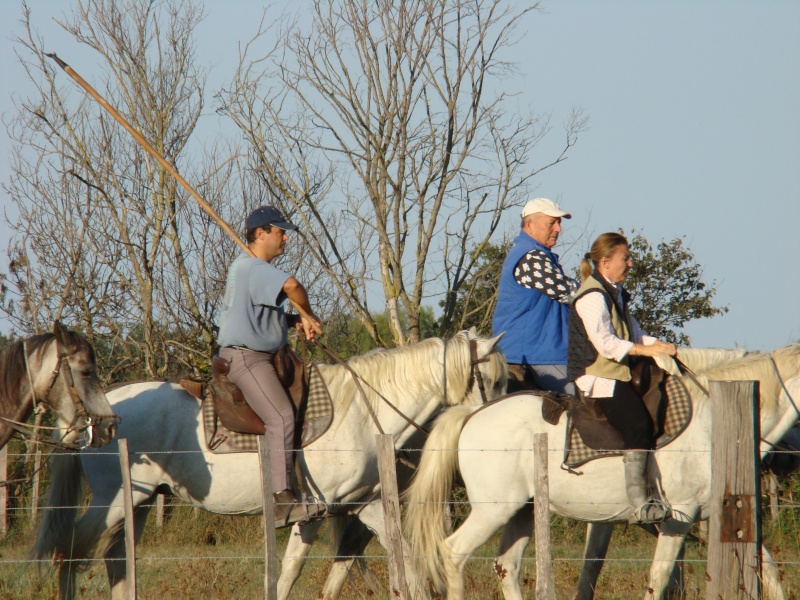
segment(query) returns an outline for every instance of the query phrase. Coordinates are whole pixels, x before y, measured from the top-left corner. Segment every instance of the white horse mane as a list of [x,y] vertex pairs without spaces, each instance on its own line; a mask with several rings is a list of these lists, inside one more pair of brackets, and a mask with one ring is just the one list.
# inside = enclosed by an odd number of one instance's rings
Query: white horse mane
[[[698,372],[715,365],[744,357],[748,352],[742,348],[729,349],[721,348],[702,348],[680,347],[678,350],[677,358],[693,371]],[[658,357],[654,359],[661,368],[672,375],[680,375],[678,367],[674,360],[670,358],[664,358]]]
[[[782,384],[776,372],[776,366],[781,375],[782,380],[789,373],[795,374],[800,368],[800,343],[766,353],[750,353],[738,359],[726,361],[697,373],[697,378],[708,390],[708,381],[740,380],[738,381],[759,380],[760,403],[762,411],[771,411],[776,409],[780,390]],[[690,376],[683,376],[682,381],[688,388],[696,390],[697,386]],[[691,393],[694,402],[702,402],[706,400],[705,395],[698,393]]]
[[[442,403],[450,405],[459,403],[467,391],[470,364],[469,336],[463,331],[446,341],[439,338],[429,338],[414,344],[353,357],[346,363],[359,376],[363,390],[372,406],[377,409],[381,403],[378,394],[389,399],[416,398],[422,392],[430,393],[430,381],[437,382],[436,392],[443,395],[446,381],[447,397]],[[333,401],[337,410],[346,410],[360,393],[350,372],[341,365],[319,364],[319,368],[329,385],[337,385],[339,392]],[[496,379],[505,367],[502,355],[498,352],[492,352],[489,357],[488,370]],[[422,389],[422,382],[426,382],[426,389]],[[446,356],[446,373],[443,362]]]

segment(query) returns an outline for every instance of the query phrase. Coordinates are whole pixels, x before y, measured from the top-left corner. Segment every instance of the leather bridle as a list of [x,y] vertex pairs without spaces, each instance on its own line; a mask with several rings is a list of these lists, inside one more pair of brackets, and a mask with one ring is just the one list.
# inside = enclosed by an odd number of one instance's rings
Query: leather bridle
[[[43,400],[36,397],[33,380],[28,358],[27,345],[23,341],[23,357],[35,413],[41,413],[52,407],[49,401],[52,392],[58,380],[59,376],[63,376],[68,393],[75,409],[75,416],[67,427],[63,437],[74,431],[81,436],[81,441],[74,444],[48,440],[44,442],[56,446],[69,449],[83,449],[91,445],[93,438],[93,426],[105,418],[114,418],[119,424],[120,420],[119,415],[99,415],[88,410],[83,400],[77,392],[68,359],[68,354],[60,345],[57,338],[54,338],[57,355],[57,363],[51,374]],[[30,426],[25,423],[6,418],[0,417],[7,424],[22,434],[36,439],[38,429],[58,430],[60,427]],[[83,425],[76,425],[81,418],[85,421]]]

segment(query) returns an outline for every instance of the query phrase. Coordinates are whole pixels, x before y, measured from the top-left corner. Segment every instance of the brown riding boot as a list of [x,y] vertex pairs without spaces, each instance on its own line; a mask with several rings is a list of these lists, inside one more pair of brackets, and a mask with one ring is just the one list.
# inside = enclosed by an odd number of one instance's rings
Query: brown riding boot
[[297,499],[292,490],[286,489],[273,494],[275,504],[274,509],[275,527],[279,528],[291,525],[297,522],[305,523],[325,516],[326,510],[325,505],[317,502],[308,503]]

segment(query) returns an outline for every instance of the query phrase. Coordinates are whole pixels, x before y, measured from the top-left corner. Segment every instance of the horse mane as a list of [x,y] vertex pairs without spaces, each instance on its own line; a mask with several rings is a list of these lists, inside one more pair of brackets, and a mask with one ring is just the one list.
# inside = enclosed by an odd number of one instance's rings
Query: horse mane
[[[418,374],[420,368],[430,368],[435,354],[440,357],[442,353],[442,341],[436,338],[430,338],[416,344],[399,347],[352,357],[345,362],[358,376],[363,390],[373,409],[377,410],[379,399],[376,392],[387,397],[395,396],[397,391],[405,389],[411,391],[418,387]],[[336,411],[346,411],[353,401],[361,402],[359,391],[349,370],[338,364],[319,364],[318,367],[329,388],[336,388],[337,392],[330,395]],[[442,364],[439,357],[435,362]]]
[[[678,349],[677,358],[683,362],[690,369],[695,372],[699,372],[728,361],[737,360],[747,355],[747,351],[743,348],[726,349],[724,348],[700,348],[682,347]],[[661,359],[655,359],[660,366],[672,374],[679,374],[677,366],[674,360],[670,359],[663,360],[663,365]]]
[[[443,393],[446,379],[447,395],[444,403],[450,405],[458,403],[466,392],[470,367],[469,341],[466,332],[460,332],[447,341],[437,338],[429,338],[414,344],[352,357],[346,363],[362,380],[361,385],[368,399],[376,411],[382,404],[376,392],[390,399],[399,395],[413,395],[421,390],[419,381],[438,382],[436,389]],[[319,368],[329,386],[338,385],[338,392],[331,396],[337,410],[345,410],[360,394],[349,371],[340,365],[328,365],[320,364]],[[491,367],[497,372],[503,367],[499,353],[492,353],[489,358]],[[442,361],[446,353],[446,374]]]
[[[759,381],[760,401],[761,411],[772,411],[776,408],[783,381],[796,375],[800,367],[800,343],[786,347],[778,349],[770,353],[763,353],[759,352],[747,354],[742,358],[726,361],[697,373],[697,377],[708,390],[708,381],[744,381],[755,380]],[[689,376],[683,376],[682,380],[687,386],[697,387]],[[777,375],[775,366],[780,371],[781,379]]]

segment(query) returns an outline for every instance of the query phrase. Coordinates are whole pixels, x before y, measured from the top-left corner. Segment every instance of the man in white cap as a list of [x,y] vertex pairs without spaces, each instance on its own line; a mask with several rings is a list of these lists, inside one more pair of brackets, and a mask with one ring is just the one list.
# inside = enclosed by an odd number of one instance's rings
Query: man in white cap
[[[260,206],[245,219],[246,240],[252,256],[244,253],[236,258],[229,269],[221,314],[219,334],[220,356],[230,363],[228,378],[241,389],[246,401],[265,424],[265,434],[270,453],[271,480],[275,493],[275,526],[280,527],[317,516],[322,512],[319,504],[309,504],[297,499],[292,489],[294,431],[295,427],[294,407],[278,378],[272,360],[278,349],[288,343],[288,326],[293,325],[304,333],[307,339],[313,340],[316,332],[322,333],[320,322],[311,309],[306,291],[296,278],[272,265],[271,261],[284,253],[289,231],[297,229],[276,207]],[[302,311],[290,321],[284,310],[286,299]]]
[[504,262],[500,278],[497,304],[493,318],[493,335],[505,332],[500,344],[509,364],[509,392],[533,388],[574,395],[574,386],[566,377],[568,319],[569,305],[578,283],[564,274],[558,255],[552,252],[561,231],[562,218],[570,219],[572,215],[564,211],[554,201],[537,197],[527,203],[521,213],[521,229]]

